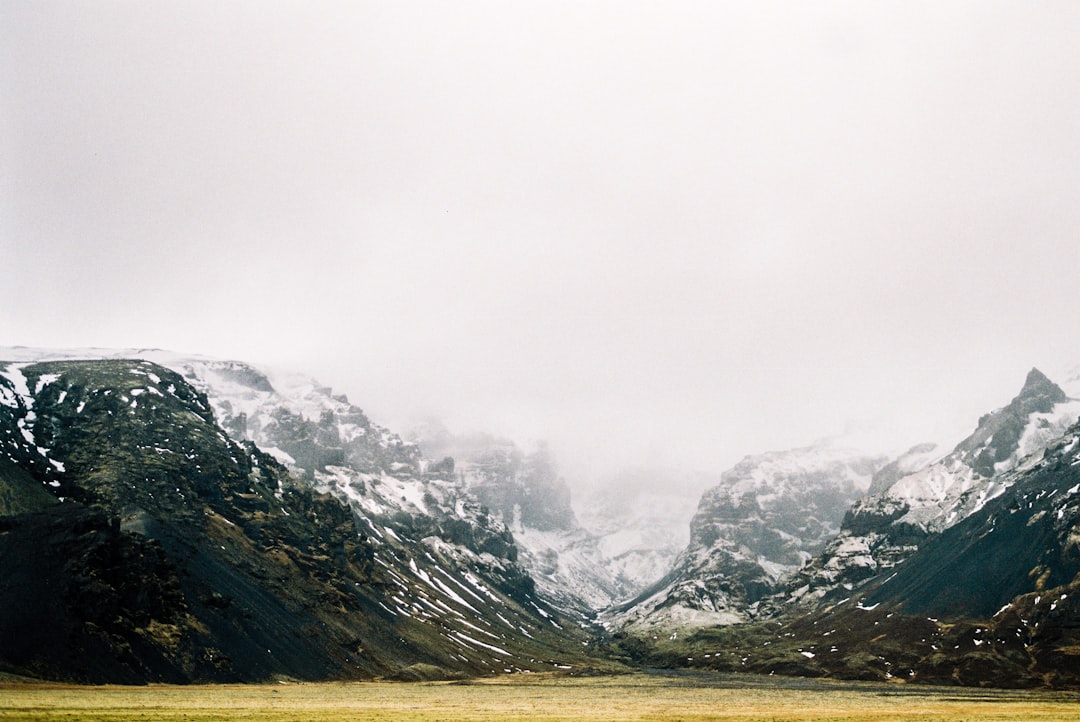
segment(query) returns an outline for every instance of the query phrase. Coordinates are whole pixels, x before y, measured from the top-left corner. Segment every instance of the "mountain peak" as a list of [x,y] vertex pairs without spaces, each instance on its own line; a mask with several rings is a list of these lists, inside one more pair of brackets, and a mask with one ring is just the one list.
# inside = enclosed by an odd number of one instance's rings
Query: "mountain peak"
[[1034,366],[1028,373],[1023,386],[1018,395],[1007,405],[981,417],[973,434],[958,444],[954,452],[963,456],[966,463],[982,476],[989,477],[1001,469],[995,466],[1019,452],[1021,437],[1028,425],[1032,413],[1046,414],[1052,412],[1056,405],[1068,401],[1068,397],[1062,389]]
[[1023,387],[1014,402],[1023,399],[1040,400],[1045,399],[1051,404],[1060,403],[1067,400],[1067,396],[1061,388],[1038,369],[1033,367],[1028,373]]

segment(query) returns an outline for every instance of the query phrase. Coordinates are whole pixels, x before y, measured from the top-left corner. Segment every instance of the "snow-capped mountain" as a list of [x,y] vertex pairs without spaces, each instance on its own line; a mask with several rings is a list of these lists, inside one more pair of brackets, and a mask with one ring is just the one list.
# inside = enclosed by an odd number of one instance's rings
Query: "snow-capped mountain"
[[[0,671],[83,682],[212,681],[389,677],[413,679],[604,666],[598,657],[744,671],[970,684],[1080,686],[1080,490],[1080,403],[1034,368],[1011,403],[980,418],[974,432],[948,452],[925,443],[894,459],[843,449],[836,441],[744,458],[704,492],[681,540],[671,527],[691,515],[685,491],[707,477],[643,469],[573,499],[547,448],[524,452],[512,442],[483,434],[460,438],[428,429],[415,444],[376,424],[344,397],[304,376],[266,371],[248,364],[159,352],[0,348]],[[600,614],[610,633],[595,639],[587,623],[594,613],[642,587],[665,557],[677,556],[664,576],[631,599]],[[1080,373],[1065,384],[1074,396],[1080,389]]]
[[[685,580],[688,591],[679,598],[668,588],[657,598],[639,600],[647,613],[635,617],[633,606],[612,618],[621,624],[613,638],[613,652],[647,665],[669,664],[729,671],[1008,687],[1075,687],[1080,684],[1080,532],[1080,406],[1038,371],[1032,369],[1019,393],[1009,404],[981,418],[974,433],[945,455],[931,445],[921,445],[878,469],[870,486],[873,493],[857,501],[844,519],[841,532],[812,563],[795,572],[779,592],[760,601],[756,616],[745,623],[716,626],[724,621],[717,611],[697,630],[670,624],[671,618],[701,619],[694,606],[688,615],[682,599],[716,599],[707,572]],[[748,570],[729,563],[713,587],[746,593],[730,582]],[[658,618],[670,622],[665,626],[649,623]]]
[[873,577],[835,602],[814,608],[790,607],[783,615],[759,623],[701,631],[692,637],[661,641],[654,664],[675,659],[685,665],[718,670],[978,686],[1076,688],[1080,681],[1080,426],[1076,424],[1033,459],[1003,473],[1010,479],[1006,489],[959,522],[928,536],[901,563]]
[[511,530],[520,552],[520,561],[530,572],[542,593],[565,609],[575,609],[588,616],[629,595],[626,582],[613,572],[602,552],[599,539],[579,523],[572,507],[570,489],[559,473],[553,456],[545,444],[528,454],[512,441],[481,433],[453,435],[438,421],[429,421],[408,434],[428,456],[445,459],[440,464],[451,465],[461,485]]
[[848,595],[855,585],[891,567],[911,555],[928,535],[944,531],[980,509],[990,500],[1002,495],[1015,481],[1015,473],[1037,463],[1044,448],[1080,417],[1080,402],[1072,399],[1037,369],[1031,369],[1019,394],[1007,405],[983,416],[972,434],[957,445],[952,452],[936,459],[927,447],[917,447],[887,467],[885,479],[893,479],[886,489],[856,502],[845,517],[841,533],[829,543],[823,553],[791,580],[790,599],[806,603]]
[[439,422],[431,419],[407,433],[428,457],[452,460],[456,476],[473,495],[510,528],[521,551],[521,560],[536,580],[539,589],[565,607],[578,607],[592,614],[629,599],[663,576],[688,540],[688,524],[702,490],[709,485],[704,474],[661,468],[628,469],[612,474],[594,486],[575,489],[574,494],[559,473],[553,455],[544,444],[528,454],[514,442],[484,433],[452,434]]
[[748,457],[721,475],[721,482],[704,493],[690,527],[690,543],[677,559],[671,572],[628,604],[618,606],[604,617],[607,626],[644,631],[654,629],[668,630],[745,622],[751,617],[753,605],[773,591],[781,581],[807,561],[837,533],[846,508],[869,488],[874,473],[885,464],[885,457],[867,455],[823,443],[815,446]]
[[142,351],[48,351],[0,348],[0,624],[0,668],[59,678],[92,681],[256,680],[281,675],[305,679],[389,675],[412,678],[562,668],[587,660],[579,616],[568,617],[537,592],[508,529],[462,488],[446,467],[426,463],[417,448],[373,423],[357,408],[306,378],[265,374],[250,365]]

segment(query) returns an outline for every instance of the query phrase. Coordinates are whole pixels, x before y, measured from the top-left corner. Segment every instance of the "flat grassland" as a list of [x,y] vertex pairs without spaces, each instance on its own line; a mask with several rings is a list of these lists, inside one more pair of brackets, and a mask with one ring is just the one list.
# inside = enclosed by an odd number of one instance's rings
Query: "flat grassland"
[[1080,695],[1073,693],[985,690],[735,676],[636,674],[620,676],[575,678],[528,675],[454,683],[300,683],[253,685],[148,686],[144,687],[99,686],[87,687],[41,683],[0,683],[0,720],[41,721],[75,720],[260,721],[311,720],[317,722],[360,720],[415,722],[474,720],[552,721],[679,720],[813,720],[817,721],[918,720],[1080,720]]

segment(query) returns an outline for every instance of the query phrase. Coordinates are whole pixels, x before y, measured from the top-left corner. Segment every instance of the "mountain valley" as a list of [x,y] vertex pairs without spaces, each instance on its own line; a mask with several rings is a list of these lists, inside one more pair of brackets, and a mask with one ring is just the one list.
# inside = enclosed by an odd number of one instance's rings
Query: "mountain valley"
[[752,455],[717,475],[662,468],[627,470],[581,494],[544,444],[529,451],[491,433],[455,434],[432,422],[400,436],[374,422],[347,398],[305,376],[267,371],[250,364],[146,350],[41,350],[0,348],[0,671],[52,680],[123,683],[348,679],[441,679],[545,671],[579,674],[649,666],[971,685],[1078,687],[1080,677],[1080,403],[1035,368],[1010,403],[980,418],[973,433],[948,452],[926,443],[898,457],[847,448],[840,441]]

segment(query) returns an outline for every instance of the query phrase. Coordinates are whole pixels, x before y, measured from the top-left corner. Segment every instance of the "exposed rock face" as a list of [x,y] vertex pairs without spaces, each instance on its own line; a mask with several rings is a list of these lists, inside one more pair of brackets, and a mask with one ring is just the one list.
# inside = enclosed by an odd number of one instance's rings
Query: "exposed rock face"
[[[1020,393],[1006,406],[980,418],[975,432],[957,445],[954,452],[981,477],[988,477],[1013,468],[1018,460],[1032,452],[1040,443],[1061,433],[1060,420],[1044,417],[1052,413],[1057,405],[1066,403],[1068,399],[1064,391],[1034,367],[1028,374]],[[1036,421],[1032,420],[1032,415],[1041,415]],[[1034,429],[1028,429],[1033,422],[1037,425]],[[1025,435],[1037,437],[1025,439]]]
[[[612,534],[583,530],[549,453],[526,454],[488,436],[462,453],[425,457],[419,448],[371,422],[360,409],[306,378],[269,375],[244,364],[150,354],[164,364],[122,357],[42,360],[42,352],[0,349],[0,403],[0,671],[68,681],[126,683],[389,677],[418,679],[595,665],[586,614],[616,598],[626,579],[610,566]],[[612,654],[651,664],[757,672],[978,685],[1080,687],[1080,406],[1034,369],[1011,404],[984,416],[971,436],[946,455],[922,445],[892,462],[823,446],[745,458],[702,496],[673,571],[636,598],[605,614]]]
[[397,435],[371,421],[362,410],[314,380],[299,374],[267,374],[245,363],[168,356],[155,359],[181,372],[186,381],[206,395],[216,417],[234,438],[251,440],[298,474],[312,480],[317,472],[329,466],[345,466],[362,473],[379,473],[386,471],[400,477],[418,476],[422,456],[415,445],[406,443]]
[[569,530],[578,526],[571,504],[571,495],[567,484],[559,475],[554,461],[547,447],[543,445],[531,454],[524,454],[512,443],[493,444],[478,455],[463,459],[456,467],[472,493],[507,525],[519,525],[542,531]]
[[1080,403],[1070,401],[1062,390],[1033,368],[1018,395],[1006,406],[983,416],[974,432],[947,455],[933,461],[932,451],[920,446],[886,467],[879,479],[887,479],[907,470],[884,490],[856,502],[845,516],[841,533],[828,544],[823,554],[799,572],[790,584],[787,599],[812,604],[843,598],[861,583],[894,566],[915,552],[927,537],[955,525],[1006,491],[1016,478],[1010,472],[1036,462],[1046,445],[1061,435],[1080,415]]
[[413,432],[413,436],[428,455],[445,458],[441,466],[450,468],[463,487],[481,503],[484,509],[509,527],[520,552],[520,561],[536,581],[541,592],[560,607],[588,616],[627,595],[625,582],[610,571],[601,552],[598,538],[579,524],[572,507],[569,487],[559,474],[550,450],[542,444],[536,451],[526,454],[514,442],[482,433],[454,436],[438,422],[430,422]]
[[886,460],[824,445],[748,457],[722,475],[720,483],[704,493],[691,524],[690,542],[669,575],[628,604],[618,607],[605,617],[609,626],[642,629],[673,629],[745,622],[752,616],[754,605],[777,588],[778,583],[815,555],[837,531],[846,508],[869,487],[873,474]]
[[194,626],[177,572],[158,541],[122,532],[117,521],[98,509],[67,503],[44,512],[0,517],[0,569],[4,570],[0,591],[0,642],[4,666],[47,678],[64,669],[64,676],[79,681],[143,682],[147,679],[182,680],[168,656],[191,655],[187,663],[193,671],[203,663],[190,647],[180,648],[182,635],[191,634]]
[[937,444],[930,442],[916,445],[887,464],[876,472],[866,495],[871,496],[881,494],[902,478],[926,467],[941,457],[944,453]]
[[[293,397],[280,393],[268,377],[244,365],[170,358],[173,370],[144,360],[115,359],[0,362],[0,619],[0,669],[49,678],[91,682],[257,681],[282,676],[306,679],[394,676],[482,674],[581,663],[584,637],[576,620],[568,620],[535,593],[533,580],[515,560],[518,552],[509,531],[452,481],[411,473],[423,463],[418,450],[367,421],[360,411],[312,384]],[[298,453],[299,461],[279,445],[266,454],[252,439],[276,441]],[[284,431],[283,419],[291,419],[300,441]],[[217,425],[217,411],[228,422],[236,438]]]
[[787,614],[771,621],[702,632],[682,641],[657,645],[648,661],[740,671],[978,686],[1075,688],[1080,686],[1080,515],[1080,423],[1047,447],[1041,458],[1010,472],[1008,488],[960,521],[939,532],[929,533],[913,552],[886,572],[873,577],[842,600],[811,610],[790,608]]
[[564,608],[578,610],[590,617],[614,604],[629,599],[666,574],[688,539],[686,525],[693,513],[696,499],[708,484],[705,476],[672,469],[627,469],[591,488],[575,490],[573,499],[568,485],[560,476],[552,454],[545,445],[528,454],[511,441],[482,433],[454,435],[437,421],[429,421],[414,429],[409,436],[432,458],[442,457],[462,483],[491,513],[509,526],[519,547],[521,564],[528,568],[544,595]]

